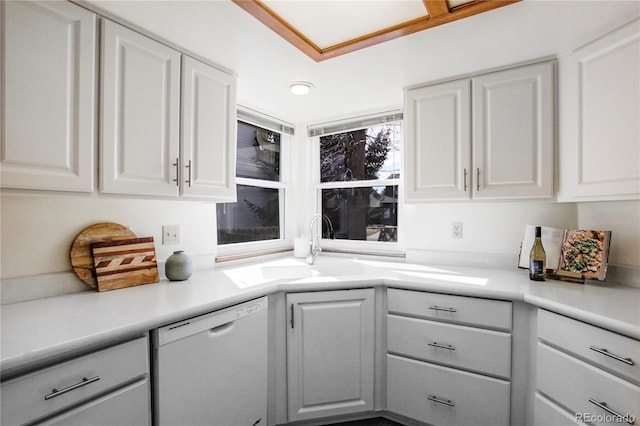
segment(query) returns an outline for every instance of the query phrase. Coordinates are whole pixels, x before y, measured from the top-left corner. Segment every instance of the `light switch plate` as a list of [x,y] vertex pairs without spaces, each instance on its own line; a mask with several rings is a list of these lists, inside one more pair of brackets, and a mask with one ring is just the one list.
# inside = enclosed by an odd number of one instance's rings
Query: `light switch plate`
[[162,228],[162,244],[165,245],[179,244],[179,225],[164,225]]

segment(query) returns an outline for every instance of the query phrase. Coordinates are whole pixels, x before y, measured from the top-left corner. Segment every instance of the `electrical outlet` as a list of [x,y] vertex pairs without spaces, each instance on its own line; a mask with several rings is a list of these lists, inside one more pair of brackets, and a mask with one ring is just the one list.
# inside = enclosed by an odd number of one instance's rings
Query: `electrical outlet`
[[456,239],[460,239],[463,238],[463,226],[462,222],[453,222],[452,225],[452,238]]
[[162,228],[162,244],[165,245],[179,244],[179,225],[164,225]]

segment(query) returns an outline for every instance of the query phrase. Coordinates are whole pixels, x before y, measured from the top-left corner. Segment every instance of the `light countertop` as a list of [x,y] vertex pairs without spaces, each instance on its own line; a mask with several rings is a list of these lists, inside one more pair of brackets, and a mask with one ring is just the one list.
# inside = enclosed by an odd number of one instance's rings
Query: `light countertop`
[[537,282],[528,280],[528,271],[444,266],[432,266],[391,261],[371,260],[321,255],[313,266],[305,265],[304,260],[291,257],[231,265],[195,272],[189,280],[180,282],[162,281],[158,283],[99,293],[88,291],[1,306],[0,368],[4,377],[60,359],[67,354],[140,335],[157,327],[276,292],[294,292],[382,286],[524,302],[587,322],[640,340],[640,288],[588,281],[585,285],[555,281]]

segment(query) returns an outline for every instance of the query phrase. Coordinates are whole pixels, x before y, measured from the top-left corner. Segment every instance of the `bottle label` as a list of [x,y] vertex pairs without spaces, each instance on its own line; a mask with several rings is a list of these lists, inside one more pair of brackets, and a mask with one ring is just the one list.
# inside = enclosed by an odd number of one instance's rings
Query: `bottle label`
[[531,274],[541,275],[544,273],[543,268],[543,261],[539,260],[535,260],[531,259],[530,262],[530,267],[529,269]]

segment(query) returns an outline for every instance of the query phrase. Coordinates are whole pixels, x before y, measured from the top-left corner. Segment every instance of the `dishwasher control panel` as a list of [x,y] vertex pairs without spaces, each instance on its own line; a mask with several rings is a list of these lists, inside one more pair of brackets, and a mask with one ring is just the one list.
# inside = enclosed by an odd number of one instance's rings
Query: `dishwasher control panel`
[[268,309],[267,296],[246,302],[206,314],[188,319],[159,328],[155,331],[157,338],[157,345],[161,346],[194,334],[208,329],[212,330],[228,324],[251,315],[257,312]]

